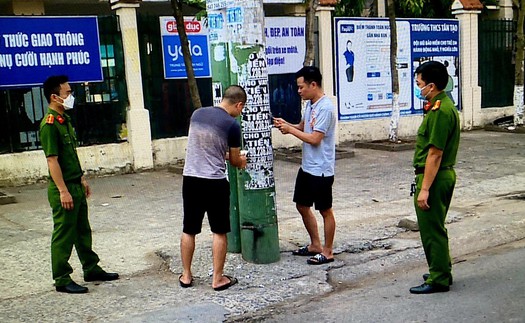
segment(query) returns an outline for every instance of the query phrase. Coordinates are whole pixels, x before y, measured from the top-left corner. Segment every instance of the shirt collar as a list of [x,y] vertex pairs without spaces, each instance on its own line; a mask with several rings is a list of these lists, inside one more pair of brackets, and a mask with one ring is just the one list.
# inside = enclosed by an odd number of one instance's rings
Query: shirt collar
[[430,100],[430,101],[432,105],[438,100],[442,100],[443,99],[448,95],[443,91],[439,93],[434,97]]
[[58,116],[62,116],[64,118],[69,121],[70,119],[70,118],[66,113],[62,114],[61,114],[57,111],[50,108],[48,108],[48,114],[51,114],[56,117]]
[[322,94],[324,95],[318,100],[314,103],[311,102],[311,99],[310,101],[311,107],[312,109],[316,107],[319,103],[320,102],[325,98],[326,98],[326,94]]

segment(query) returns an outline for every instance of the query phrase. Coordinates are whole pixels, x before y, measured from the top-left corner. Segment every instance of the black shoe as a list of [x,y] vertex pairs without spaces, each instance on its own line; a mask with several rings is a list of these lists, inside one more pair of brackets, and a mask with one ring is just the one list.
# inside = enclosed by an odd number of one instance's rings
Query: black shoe
[[[422,275],[424,281],[426,281],[430,276],[430,274],[429,273],[425,273],[424,275],[423,273],[423,277]],[[449,281],[449,286],[453,285],[453,280],[452,276],[450,276]]]
[[448,292],[450,288],[448,287],[450,286],[436,285],[429,285],[425,283],[422,284],[422,285],[415,287],[410,288],[410,293],[417,294],[428,294],[442,292]]
[[70,283],[64,286],[56,286],[56,290],[57,292],[61,292],[74,294],[87,293],[89,288],[79,285],[73,281],[70,282]]
[[119,277],[118,273],[114,273],[100,272],[101,273],[91,274],[84,276],[84,281],[88,282],[97,281],[108,281],[117,280]]

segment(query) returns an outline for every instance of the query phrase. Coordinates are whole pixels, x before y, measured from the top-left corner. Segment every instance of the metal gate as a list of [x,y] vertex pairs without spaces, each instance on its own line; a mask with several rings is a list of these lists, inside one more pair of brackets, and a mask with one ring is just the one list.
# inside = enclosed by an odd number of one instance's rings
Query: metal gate
[[479,25],[479,82],[482,89],[482,93],[481,104],[482,108],[491,107],[500,107],[513,105],[514,78],[514,59],[516,24],[513,20],[480,20]]
[[[152,139],[167,138],[187,135],[189,127],[189,120],[194,109],[192,105],[187,79],[165,79],[164,75],[159,16],[138,15],[138,28],[141,63],[145,108],[149,110],[152,135]],[[203,106],[212,106],[211,78],[197,78],[197,83],[201,100]]]

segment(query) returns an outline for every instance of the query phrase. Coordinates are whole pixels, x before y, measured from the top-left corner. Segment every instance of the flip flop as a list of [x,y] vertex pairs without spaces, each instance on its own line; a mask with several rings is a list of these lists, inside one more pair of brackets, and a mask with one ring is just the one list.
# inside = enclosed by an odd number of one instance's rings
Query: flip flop
[[227,284],[214,288],[215,291],[221,291],[225,290],[234,285],[238,283],[238,280],[235,278],[227,275],[223,275],[223,277],[225,277],[229,279],[230,280]]
[[193,286],[193,281],[194,283],[193,277],[191,280],[189,284],[188,282],[188,284],[181,281],[181,279],[183,275],[181,274],[179,277],[179,283],[182,288],[188,288]]
[[318,254],[318,252],[309,251],[308,248],[308,246],[303,246],[305,247],[302,247],[297,250],[292,251],[292,254],[298,256],[314,256]]
[[313,265],[317,265],[326,264],[334,261],[334,258],[328,258],[322,254],[320,253],[319,253],[314,256],[308,259],[307,262],[308,264]]

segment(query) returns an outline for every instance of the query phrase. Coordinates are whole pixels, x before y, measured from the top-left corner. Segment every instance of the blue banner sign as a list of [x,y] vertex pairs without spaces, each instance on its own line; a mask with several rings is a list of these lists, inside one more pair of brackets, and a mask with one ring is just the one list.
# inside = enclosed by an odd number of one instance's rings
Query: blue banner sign
[[[390,49],[390,28],[388,19],[374,18],[370,19],[356,18],[335,18],[336,42],[337,95],[339,102],[339,120],[357,120],[387,117],[391,115],[393,96],[391,86]],[[449,74],[449,82],[444,90],[460,109],[459,92],[459,24],[458,20],[434,19],[397,19],[397,66],[400,90],[399,101],[401,115],[421,114],[423,110],[423,102],[414,96],[413,91],[415,85],[414,72],[418,66],[429,60],[442,62],[446,67]]]
[[46,17],[0,17],[0,88],[7,87],[19,87],[41,85],[48,76],[64,74],[68,76],[71,83],[103,81],[100,52],[97,17]]
[[[161,31],[164,67],[164,77],[167,79],[176,79],[187,78],[187,76],[180,39],[176,26],[176,20],[172,17],[159,17]],[[185,27],[188,38],[190,52],[192,57],[192,64],[196,78],[211,77],[211,69],[208,46],[208,31],[203,25],[201,21],[198,21],[191,17],[185,17]],[[218,20],[217,23],[223,23]]]

